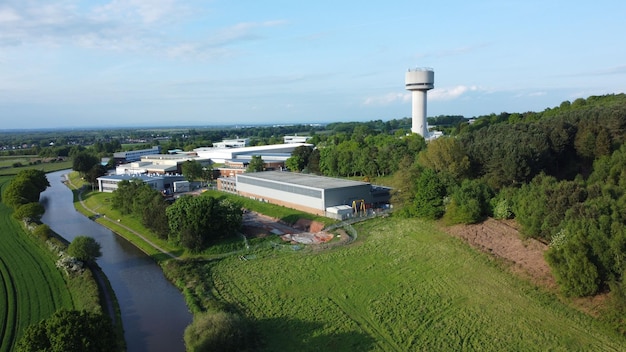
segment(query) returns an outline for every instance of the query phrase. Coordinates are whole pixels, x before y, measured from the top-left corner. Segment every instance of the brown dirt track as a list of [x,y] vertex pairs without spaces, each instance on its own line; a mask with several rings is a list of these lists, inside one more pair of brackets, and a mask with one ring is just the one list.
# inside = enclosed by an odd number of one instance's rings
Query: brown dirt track
[[528,239],[522,240],[515,222],[510,220],[496,220],[491,218],[481,223],[470,225],[456,225],[440,229],[462,239],[472,246],[502,259],[511,264],[511,270],[515,273],[528,278],[537,285],[552,289],[556,288],[555,280],[543,255],[549,246],[534,239]]

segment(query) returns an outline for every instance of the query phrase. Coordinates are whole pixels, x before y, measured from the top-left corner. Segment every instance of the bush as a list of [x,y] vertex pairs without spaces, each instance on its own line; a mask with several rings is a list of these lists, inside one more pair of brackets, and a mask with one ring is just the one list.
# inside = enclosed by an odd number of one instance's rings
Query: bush
[[185,343],[188,351],[221,351],[225,352],[232,351],[249,351],[254,350],[255,344],[255,337],[253,332],[249,323],[239,316],[235,314],[224,312],[219,312],[215,313],[204,313],[195,316],[193,322],[185,329],[184,336]]
[[476,223],[484,219],[489,214],[489,202],[493,194],[490,188],[484,183],[478,180],[464,180],[459,188],[454,191],[451,197],[451,200],[446,209],[444,220],[449,224],[463,223],[466,224]]
[[36,227],[33,231],[33,235],[34,235],[44,241],[50,238],[52,231],[49,226],[45,224],[41,224]]
[[67,254],[82,261],[89,262],[95,261],[95,259],[101,256],[101,247],[99,243],[95,241],[92,237],[84,236],[78,236],[69,244]]
[[49,318],[26,328],[23,336],[17,346],[17,351],[115,351],[119,348],[110,319],[103,315],[84,311],[64,310],[59,310]]

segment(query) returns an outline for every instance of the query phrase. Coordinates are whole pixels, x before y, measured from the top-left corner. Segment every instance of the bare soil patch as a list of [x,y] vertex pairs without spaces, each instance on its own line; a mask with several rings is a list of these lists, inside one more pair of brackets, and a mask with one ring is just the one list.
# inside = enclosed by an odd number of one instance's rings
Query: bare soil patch
[[491,218],[481,223],[469,225],[456,225],[448,227],[442,227],[443,231],[467,241],[471,246],[505,260],[511,264],[511,270],[515,273],[528,278],[535,284],[552,289],[557,287],[556,283],[549,266],[544,258],[544,252],[549,248],[545,243],[532,239],[522,239],[519,233],[516,222],[512,220],[496,220]]
[[305,219],[300,219],[293,225],[286,224],[276,219],[254,212],[244,213],[242,231],[246,236],[253,237],[263,237],[271,235],[279,235],[283,241],[294,243],[311,244],[317,244],[326,243],[333,239],[335,235],[322,231],[324,226],[322,223]]

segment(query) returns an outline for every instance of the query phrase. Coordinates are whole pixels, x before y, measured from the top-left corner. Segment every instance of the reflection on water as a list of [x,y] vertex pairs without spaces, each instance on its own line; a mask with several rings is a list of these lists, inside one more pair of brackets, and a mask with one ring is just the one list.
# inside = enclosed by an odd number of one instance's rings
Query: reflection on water
[[109,279],[117,297],[121,310],[128,351],[184,351],[184,344],[182,338],[184,329],[191,321],[192,317],[186,306],[182,295],[164,276],[160,268],[153,260],[127,241],[106,228],[90,220],[76,211],[73,206],[73,194],[61,181],[68,170],[47,174],[51,187],[42,193],[40,201],[47,211],[41,220],[70,242],[79,235],[91,236],[102,246],[102,255],[97,262]]

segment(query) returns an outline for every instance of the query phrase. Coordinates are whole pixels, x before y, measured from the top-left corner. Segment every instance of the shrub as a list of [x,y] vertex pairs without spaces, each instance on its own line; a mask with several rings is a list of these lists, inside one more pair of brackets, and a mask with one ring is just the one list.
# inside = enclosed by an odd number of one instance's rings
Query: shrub
[[49,226],[45,224],[41,224],[36,227],[33,231],[33,235],[34,235],[42,240],[46,240],[51,237],[52,232]]
[[239,316],[235,314],[224,312],[219,312],[215,313],[204,313],[195,316],[193,322],[185,329],[184,338],[187,350],[192,352],[199,351],[247,351],[254,350],[255,344],[255,337],[253,332],[249,323]]

